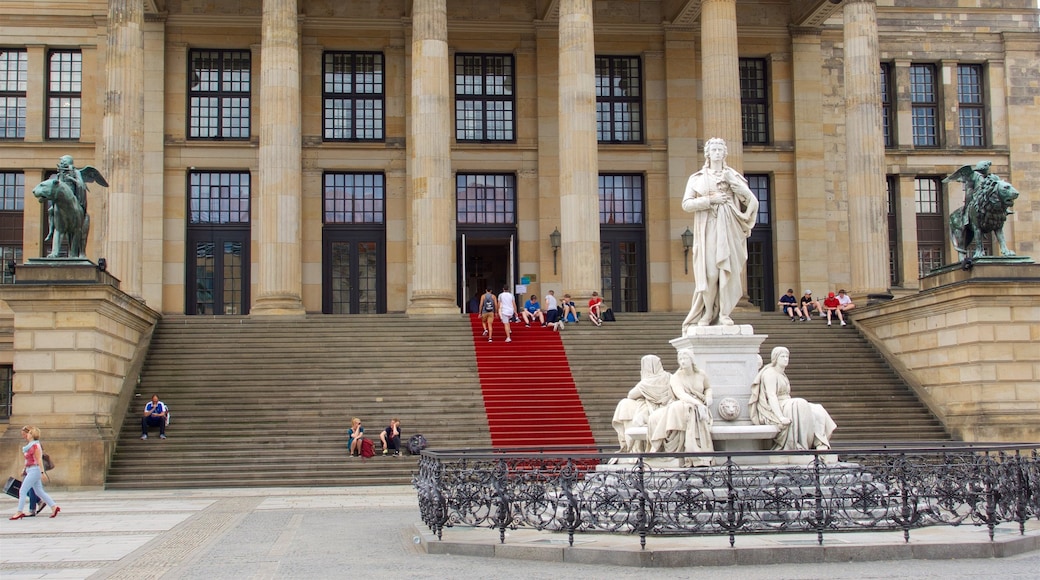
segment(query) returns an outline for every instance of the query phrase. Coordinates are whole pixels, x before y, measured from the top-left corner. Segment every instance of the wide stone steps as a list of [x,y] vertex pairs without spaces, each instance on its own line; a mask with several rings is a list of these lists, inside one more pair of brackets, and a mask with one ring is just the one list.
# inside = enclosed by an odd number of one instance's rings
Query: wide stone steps
[[[870,344],[853,327],[828,326],[821,320],[793,323],[778,313],[737,313],[733,317],[736,324],[752,324],[756,334],[767,334],[760,353],[766,363],[774,346],[785,346],[791,350],[791,362],[787,370],[794,394],[825,406],[839,426],[833,437],[835,442],[863,440],[949,439],[948,435],[940,423],[899,378]],[[618,315],[616,322],[597,327],[585,324],[567,325],[564,338],[574,377],[599,445],[616,446],[616,435],[610,424],[616,404],[639,380],[640,358],[648,353],[661,356],[667,370],[675,370],[675,350],[668,341],[679,336],[682,316],[670,313],[625,313]]]
[[[559,397],[566,372],[560,359],[543,362],[527,359],[524,347],[550,329],[514,327],[514,343],[505,344],[499,328],[492,353],[522,367],[529,381],[522,394],[488,385],[482,397],[469,318],[460,316],[410,318],[403,315],[315,316],[289,319],[166,316],[156,331],[135,398],[130,408],[109,470],[108,487],[120,489],[290,485],[371,485],[408,483],[416,469],[415,457],[348,459],[345,432],[352,416],[362,417],[368,437],[375,441],[391,415],[401,417],[404,438],[421,431],[434,448],[488,447],[490,440],[484,397],[496,405],[492,417],[519,426],[536,425],[541,417],[573,417],[574,410],[534,410],[525,400]],[[770,334],[761,352],[766,361],[773,346],[785,345],[793,352],[788,374],[797,395],[825,405],[839,425],[836,442],[949,438],[940,425],[854,328],[825,327],[822,322],[790,323],[777,314],[737,315],[737,322],[754,324],[757,333]],[[597,442],[612,448],[616,440],[610,421],[616,404],[639,379],[639,358],[649,352],[661,356],[670,371],[675,367],[675,349],[667,342],[678,335],[682,314],[625,314],[599,328],[586,323],[568,325],[561,336],[574,380]],[[168,440],[160,440],[154,427],[147,442],[139,440],[140,411],[152,393],[157,393],[173,410]],[[503,440],[502,445],[529,445],[529,438]],[[492,385],[501,375],[487,375]]]

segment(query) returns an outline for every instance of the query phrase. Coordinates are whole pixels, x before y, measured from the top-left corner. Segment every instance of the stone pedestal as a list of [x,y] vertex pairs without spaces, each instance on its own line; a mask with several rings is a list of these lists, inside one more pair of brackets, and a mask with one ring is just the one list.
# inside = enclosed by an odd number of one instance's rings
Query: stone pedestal
[[89,262],[62,260],[33,260],[17,267],[17,284],[0,286],[0,297],[14,312],[14,377],[12,410],[8,429],[0,437],[0,468],[12,475],[22,471],[20,426],[33,424],[41,429],[41,440],[56,465],[49,484],[62,488],[98,487],[104,484],[105,473],[142,364],[151,333],[161,315],[119,289],[119,281]]
[[[711,408],[714,421],[713,435],[716,451],[736,451],[770,449],[776,432],[775,427],[753,425],[748,412],[748,403],[751,391],[750,386],[762,364],[760,349],[767,335],[756,335],[751,325],[690,327],[687,335],[669,341],[676,349],[691,348],[694,353],[695,364],[707,374],[712,389],[713,401]],[[720,402],[727,399],[734,400],[739,408],[736,418],[728,420],[719,411]]]

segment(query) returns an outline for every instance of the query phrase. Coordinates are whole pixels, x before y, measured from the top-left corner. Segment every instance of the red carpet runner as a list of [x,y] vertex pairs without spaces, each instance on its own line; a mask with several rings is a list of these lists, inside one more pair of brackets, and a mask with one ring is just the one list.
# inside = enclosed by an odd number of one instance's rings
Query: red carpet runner
[[559,333],[540,326],[525,327],[523,323],[511,325],[513,342],[505,343],[505,331],[500,321],[495,320],[492,344],[484,337],[478,315],[470,314],[478,369],[493,447],[551,446],[564,445],[593,445],[594,439],[582,403],[576,389]]

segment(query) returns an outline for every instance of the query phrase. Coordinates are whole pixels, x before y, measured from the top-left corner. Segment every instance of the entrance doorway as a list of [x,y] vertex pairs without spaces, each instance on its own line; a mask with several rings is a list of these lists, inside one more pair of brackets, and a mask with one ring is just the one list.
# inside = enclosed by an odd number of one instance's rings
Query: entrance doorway
[[249,298],[248,254],[250,233],[248,229],[193,229],[188,232],[186,264],[186,314],[213,315],[231,315],[248,314]]
[[514,286],[515,254],[513,250],[514,236],[510,234],[504,236],[500,233],[460,233],[457,243],[459,270],[457,283],[459,308],[465,313],[477,313],[477,301],[487,288],[498,294],[505,285]]

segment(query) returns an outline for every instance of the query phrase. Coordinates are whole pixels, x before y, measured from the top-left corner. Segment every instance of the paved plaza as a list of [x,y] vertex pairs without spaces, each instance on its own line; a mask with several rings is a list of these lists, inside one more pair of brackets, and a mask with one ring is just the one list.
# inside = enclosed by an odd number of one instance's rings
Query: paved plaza
[[583,535],[568,549],[563,535],[521,530],[509,532],[505,546],[499,546],[497,530],[450,528],[438,542],[420,522],[415,492],[407,486],[396,487],[219,489],[151,491],[53,491],[63,510],[57,518],[38,517],[9,522],[17,502],[4,495],[5,517],[0,520],[0,578],[7,580],[39,579],[72,580],[92,578],[163,579],[460,578],[684,578],[701,577],[754,579],[805,578],[1040,578],[1040,522],[1030,521],[1025,538],[1008,524],[997,529],[996,542],[990,544],[984,527],[936,528],[912,531],[910,544],[904,544],[900,532],[828,535],[823,549],[815,546],[815,536],[791,535],[738,537],[735,550],[725,538],[648,538],[646,550],[640,550],[638,537],[627,535]]

